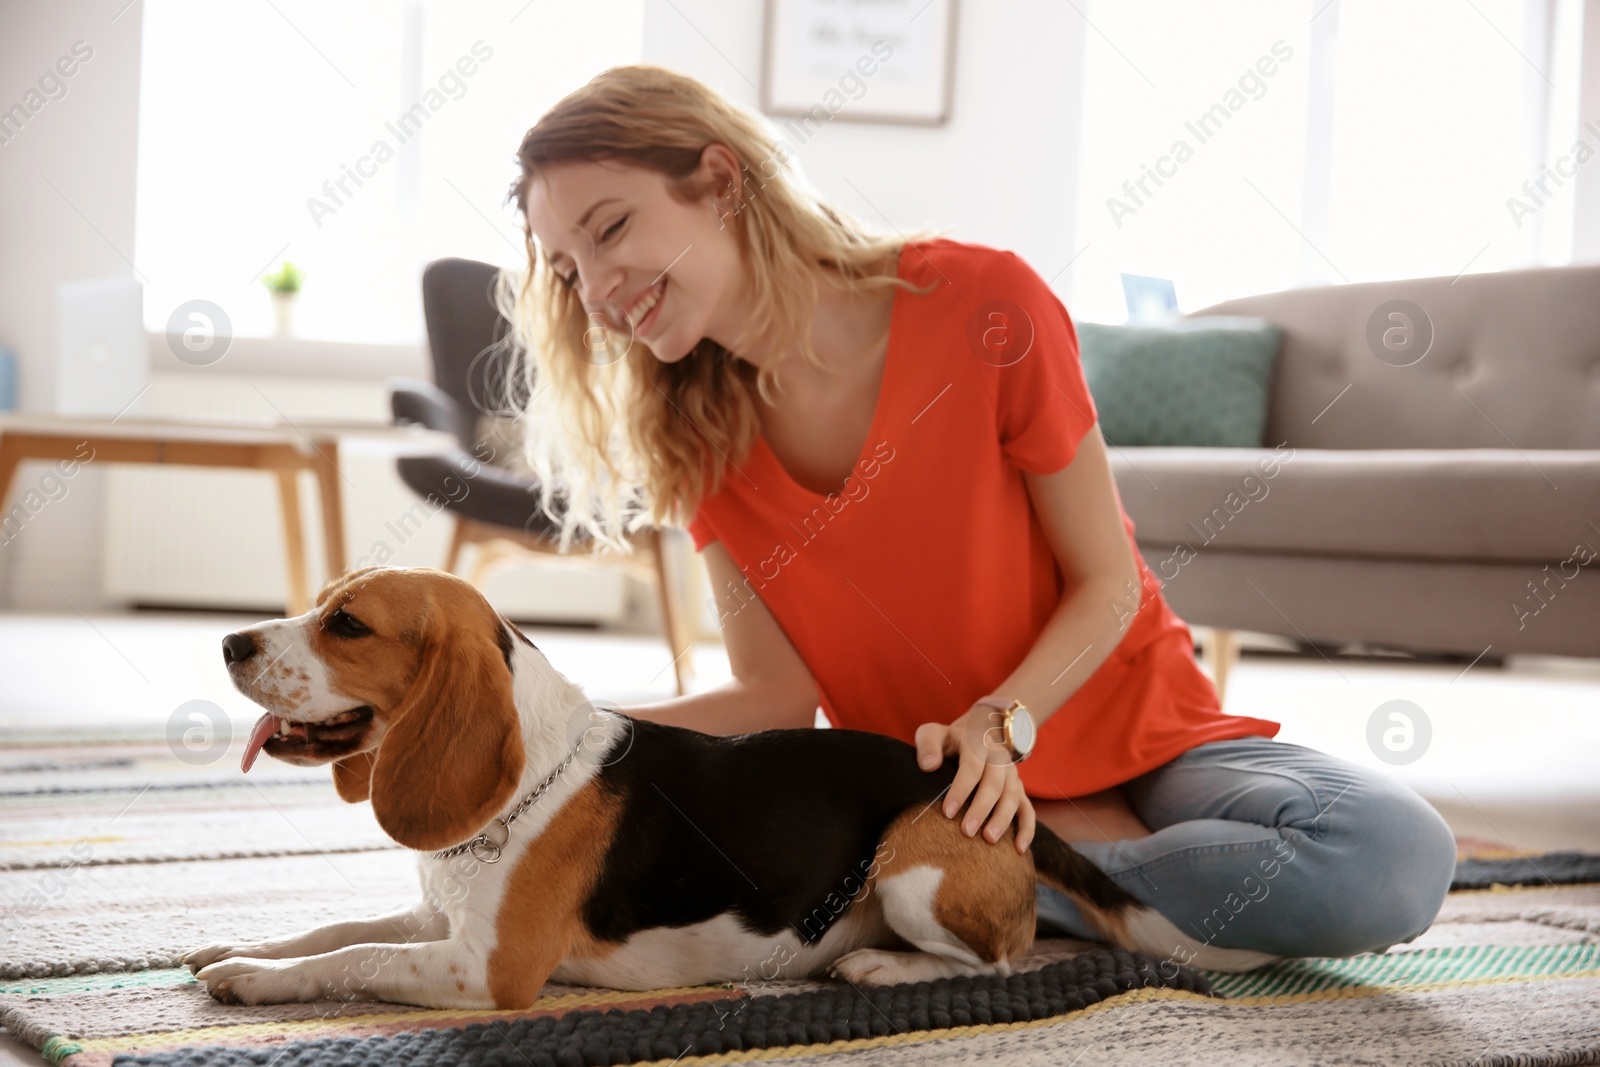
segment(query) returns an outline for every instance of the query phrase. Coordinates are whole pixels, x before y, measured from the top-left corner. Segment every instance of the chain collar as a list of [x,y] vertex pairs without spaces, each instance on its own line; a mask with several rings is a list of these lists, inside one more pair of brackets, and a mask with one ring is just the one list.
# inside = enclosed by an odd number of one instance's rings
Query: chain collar
[[[435,857],[443,859],[470,851],[474,857],[485,863],[495,863],[501,858],[502,850],[510,839],[509,825],[532,806],[570,765],[583,747],[582,737],[559,766],[538,786],[505,815],[494,819],[485,830],[470,840],[448,849],[435,852]],[[497,825],[498,829],[492,838],[490,833]]]

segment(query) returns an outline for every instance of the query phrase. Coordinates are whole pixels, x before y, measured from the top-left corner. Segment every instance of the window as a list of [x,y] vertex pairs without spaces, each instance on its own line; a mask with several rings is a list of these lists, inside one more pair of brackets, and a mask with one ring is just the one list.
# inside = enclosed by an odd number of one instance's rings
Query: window
[[1439,275],[1563,261],[1571,254],[1571,197],[1551,197],[1532,221],[1518,228],[1506,201],[1571,143],[1575,129],[1577,0],[1407,0],[1322,0],[1194,5],[1168,0],[1097,0],[1088,4],[1077,258],[1072,268],[1072,311],[1088,321],[1122,322],[1127,315],[1118,276],[1123,272],[1173,278],[1182,310],[1190,312],[1226,299],[1301,285]]
[[515,152],[523,134],[548,107],[607,67],[640,61],[643,37],[643,0],[516,0],[506,3],[449,4],[438,0],[345,0],[337,5],[285,0],[235,6],[185,0],[148,0],[144,11],[135,261],[146,282],[146,327],[162,331],[172,310],[189,299],[207,298],[225,309],[236,335],[271,334],[274,312],[259,275],[288,258],[306,275],[295,316],[297,333],[319,339],[410,344],[424,340],[419,286],[422,267],[432,258],[454,255],[519,266],[523,259],[515,209],[501,204],[516,173]]
[[[1542,16],[1547,4],[1525,0],[1409,0],[1405,3],[1341,0],[1337,10],[1337,60],[1332,72],[1335,98],[1325,251],[1331,266],[1320,275],[1328,281],[1342,280],[1332,267],[1353,281],[1438,276],[1527,266],[1570,258],[1571,191],[1546,184],[1552,195],[1538,212],[1515,219],[1506,204],[1514,196],[1534,207],[1522,184],[1538,177],[1547,157],[1547,107],[1575,108],[1576,87],[1556,65],[1551,30]],[[1576,133],[1574,128],[1549,146],[1565,152]],[[1568,233],[1565,250],[1555,237],[1563,224]]]
[[1088,5],[1078,244],[1083,250],[1074,265],[1073,312],[1084,319],[1121,323],[1126,311],[1119,276],[1122,272],[1172,278],[1183,310],[1192,310],[1232,296],[1281,288],[1293,280],[1300,260],[1300,240],[1283,216],[1297,220],[1302,212],[1311,31],[1304,6],[1264,0],[1219,5],[1150,0],[1117,0]]

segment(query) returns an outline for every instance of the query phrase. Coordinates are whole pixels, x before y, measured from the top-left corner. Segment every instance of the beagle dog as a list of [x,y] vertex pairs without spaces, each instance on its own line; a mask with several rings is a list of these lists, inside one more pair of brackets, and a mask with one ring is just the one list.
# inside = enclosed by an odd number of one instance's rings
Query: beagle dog
[[1042,825],[1029,852],[962,834],[958,821],[931,810],[955,776],[954,760],[933,773],[920,769],[912,746],[883,735],[837,729],[783,729],[722,738],[598,709],[466,581],[435,569],[364,568],[329,583],[306,615],[245,628],[224,638],[224,658],[235,687],[267,710],[248,737],[245,772],[260,752],[303,767],[330,763],[337,792],[347,802],[369,801],[381,829],[417,855],[423,900],[403,911],[250,944],[214,944],[189,952],[183,960],[219,1001],[254,1004],[321,999],[377,999],[436,1008],[528,1008],[547,981],[635,990],[733,981],[834,975],[865,986],[981,974],[1006,975],[1035,938],[1035,881],[1055,886],[1112,943],[1219,969],[1248,969],[1273,957],[1200,944],[1138,901]]

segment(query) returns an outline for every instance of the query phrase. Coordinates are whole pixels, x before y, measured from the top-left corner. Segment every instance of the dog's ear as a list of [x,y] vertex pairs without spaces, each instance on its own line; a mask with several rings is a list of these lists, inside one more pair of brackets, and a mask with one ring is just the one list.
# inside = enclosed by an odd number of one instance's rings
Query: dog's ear
[[370,780],[375,759],[375,751],[370,750],[356,753],[333,762],[333,779],[339,796],[349,803],[359,803],[369,799],[371,788]]
[[[419,672],[404,700],[390,720],[370,768],[370,795],[379,825],[397,842],[418,850],[441,849],[460,842],[483,827],[509,803],[520,781],[525,759],[510,673],[500,652],[497,637],[469,613],[454,613],[458,618],[434,618],[426,629]],[[351,765],[351,777],[357,777],[357,765]]]

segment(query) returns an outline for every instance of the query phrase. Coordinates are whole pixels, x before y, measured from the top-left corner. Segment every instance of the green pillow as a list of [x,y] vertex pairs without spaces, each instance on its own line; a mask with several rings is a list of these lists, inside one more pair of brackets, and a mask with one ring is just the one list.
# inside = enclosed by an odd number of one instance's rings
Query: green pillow
[[1204,316],[1157,326],[1128,326],[1076,323],[1083,369],[1107,443],[1124,446],[1262,447],[1267,416],[1271,374],[1281,337],[1278,327],[1264,319],[1224,316]]

